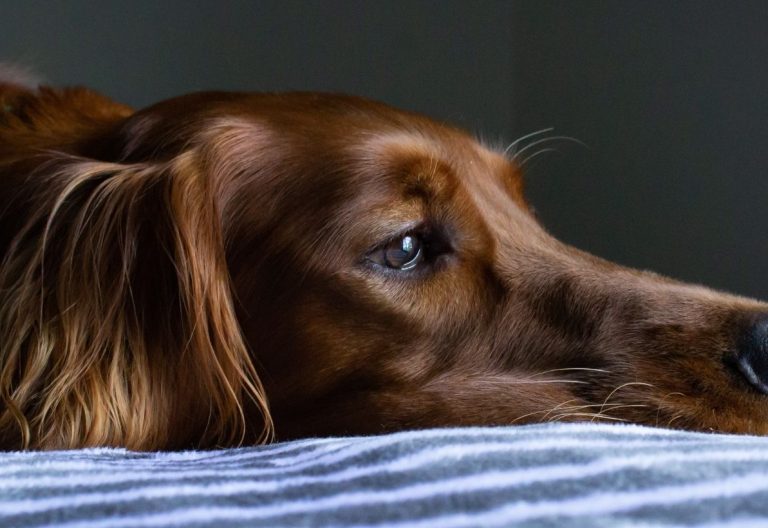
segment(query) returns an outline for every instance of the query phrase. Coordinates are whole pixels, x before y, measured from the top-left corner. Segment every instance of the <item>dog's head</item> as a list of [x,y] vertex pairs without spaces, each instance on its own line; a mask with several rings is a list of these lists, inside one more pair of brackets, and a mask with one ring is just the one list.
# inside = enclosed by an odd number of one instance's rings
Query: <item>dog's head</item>
[[[768,419],[763,400],[768,389],[768,306],[614,265],[557,242],[538,224],[525,203],[520,171],[510,157],[479,144],[462,131],[407,112],[348,96],[308,94],[198,94],[168,101],[132,115],[117,106],[65,142],[69,154],[36,152],[17,141],[1,163],[3,173],[26,173],[10,183],[9,193],[34,209],[12,230],[6,227],[0,315],[6,435],[19,422],[34,446],[115,443],[144,447],[259,440],[274,425],[279,438],[321,434],[368,433],[424,426],[521,423],[556,419],[618,420],[724,431],[765,432]],[[6,121],[34,130],[34,120],[19,111]]]

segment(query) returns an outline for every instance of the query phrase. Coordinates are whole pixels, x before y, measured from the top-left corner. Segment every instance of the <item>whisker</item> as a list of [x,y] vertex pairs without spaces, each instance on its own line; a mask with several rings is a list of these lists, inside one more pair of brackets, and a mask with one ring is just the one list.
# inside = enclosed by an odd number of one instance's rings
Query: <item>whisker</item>
[[602,419],[621,422],[628,422],[628,420],[620,418],[615,417],[601,413],[563,413],[565,414],[556,415],[552,417],[549,421],[556,421],[564,418],[577,417],[591,418],[593,420],[598,419]]
[[[651,387],[653,389],[654,385],[648,383],[640,382],[627,382],[617,387],[611,391],[604,401],[602,405],[607,405],[611,397],[618,391],[629,386],[637,385]],[[600,413],[603,409],[601,408]]]
[[509,425],[514,424],[525,418],[546,412],[550,412],[552,411],[543,410],[541,411],[536,411],[525,414],[518,417],[511,421]]
[[680,396],[684,398],[688,397],[684,393],[678,392],[670,392],[666,394],[657,402],[656,425],[658,426],[662,409],[662,405],[666,403],[667,398],[671,396]]
[[530,150],[534,147],[542,144],[547,142],[556,141],[568,141],[576,143],[586,148],[589,148],[586,144],[576,138],[568,136],[552,136],[539,139],[528,144],[524,147],[518,151],[512,156],[511,161],[515,161],[519,159],[525,152]]
[[588,384],[588,382],[580,380],[561,380],[558,379],[554,380],[519,380],[512,383],[516,385],[518,384],[522,385],[529,384],[542,384],[553,383],[576,384]]
[[666,426],[667,428],[671,428],[673,423],[678,420],[684,418],[684,415],[680,413],[676,413],[667,423]]
[[[587,404],[585,405],[569,407],[564,407],[560,410],[577,411],[594,407],[601,407],[597,413],[566,413],[569,415],[589,414],[590,415],[594,414],[592,421],[596,418],[607,416],[603,411],[606,406],[605,404]],[[615,404],[607,404],[607,411],[613,411],[624,408],[631,408],[648,407],[648,405],[642,404],[622,404],[619,403]],[[630,421],[628,420],[616,417],[611,417],[611,419],[623,421]],[[562,417],[562,413],[561,415],[556,415],[556,417]],[[546,418],[546,414],[544,418]]]
[[552,413],[557,410],[562,410],[563,408],[568,409],[574,409],[579,406],[577,406],[563,407],[563,406],[576,401],[576,399],[572,399],[561,403],[552,408],[548,411],[546,413],[542,418],[542,420],[546,420],[548,416]]
[[604,373],[610,374],[611,372],[607,370],[601,369],[581,367],[573,367],[569,368],[559,368],[538,372],[530,377],[535,377],[555,372],[585,371],[591,372],[595,372]]
[[651,407],[650,405],[646,404],[606,404],[611,408],[608,410],[613,410],[619,408],[644,408]]
[[[503,154],[505,156],[518,145],[525,140],[554,130],[554,127],[549,127],[525,135],[518,138],[512,142],[504,149]],[[514,158],[515,154],[514,153],[513,158]]]
[[[571,416],[583,416],[603,417],[610,419],[621,421],[628,421],[617,417],[612,417],[601,412],[602,410],[597,413],[589,413],[571,412],[596,407],[601,407],[606,406],[606,404],[589,404],[568,406],[567,404],[577,401],[575,398],[561,403],[547,410],[535,411],[519,416],[510,422],[510,424],[516,423],[526,418],[544,413],[540,421],[553,421],[559,418]],[[615,404],[607,404],[608,409],[606,410],[611,411],[622,408],[626,408],[649,407],[649,405],[641,404],[623,404],[617,403]],[[547,420],[548,416],[556,411],[566,411],[553,416],[552,420]]]
[[542,154],[553,152],[558,152],[558,150],[554,148],[543,148],[519,162],[516,162],[517,166],[521,168],[523,167],[533,159],[537,157]]
[[[643,404],[627,404],[615,403],[606,405],[611,408],[607,410],[611,410],[619,408],[632,407],[649,407],[649,405]],[[568,409],[596,407],[601,407],[607,404],[587,404],[583,405],[569,407],[563,407],[563,409]]]
[[[571,399],[556,405],[553,408],[544,410],[531,412],[518,417],[510,423],[513,424],[527,417],[539,414],[546,413],[541,419],[542,421],[546,419],[548,415],[556,410],[560,409],[563,405],[567,405],[569,403],[577,401],[576,399]],[[572,406],[567,408],[573,408]]]

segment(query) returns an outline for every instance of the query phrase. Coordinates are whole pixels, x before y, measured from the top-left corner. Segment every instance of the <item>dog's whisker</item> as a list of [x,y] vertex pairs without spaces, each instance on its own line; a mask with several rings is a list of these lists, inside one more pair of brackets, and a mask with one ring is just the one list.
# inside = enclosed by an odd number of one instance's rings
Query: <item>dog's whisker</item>
[[666,402],[667,398],[671,396],[680,396],[684,398],[688,397],[684,393],[675,391],[676,392],[671,392],[667,393],[657,401],[656,406],[657,406],[656,417],[656,424],[658,427],[660,420],[660,416],[662,411],[662,407]]
[[575,406],[563,407],[570,403],[578,400],[572,399],[560,403],[549,409],[542,410],[538,411],[535,411],[519,416],[510,423],[513,424],[527,417],[545,413],[541,418],[542,421],[546,420],[548,415],[558,410],[567,409],[580,409],[586,406]]
[[[603,407],[605,404],[588,404],[567,406],[567,404],[577,400],[573,399],[561,403],[546,411],[537,411],[525,414],[515,419],[510,423],[515,423],[525,418],[540,414],[545,413],[541,418],[542,421],[546,421],[550,415],[556,411],[568,411],[562,412],[554,416],[555,419],[566,416],[586,416],[599,417],[609,417],[602,410],[596,413],[577,412],[579,411],[595,407]],[[621,408],[635,408],[648,407],[648,405],[642,404],[623,404],[618,403],[607,405],[609,412]],[[628,421],[621,418],[614,417],[607,418],[619,421]]]
[[[603,406],[607,405],[609,401],[614,394],[620,390],[630,386],[644,386],[652,388],[655,386],[649,383],[641,382],[628,382],[618,386],[611,391],[603,402]],[[603,410],[601,407],[601,411]]]
[[523,160],[517,163],[518,167],[522,168],[523,167],[535,158],[543,154],[555,152],[560,152],[554,148],[544,148],[527,157]]
[[561,380],[519,380],[514,382],[515,385],[540,384],[546,384],[550,383],[559,384],[588,384],[588,381],[576,380]]
[[[588,404],[569,407],[563,407],[559,410],[575,411],[566,413],[565,414],[569,416],[587,415],[592,417],[590,421],[593,421],[597,418],[608,417],[609,415],[605,414],[604,410],[613,411],[625,408],[645,408],[649,405],[641,404],[627,404],[618,403],[614,404]],[[600,408],[597,413],[581,413],[577,411],[592,408],[594,407],[598,407]],[[630,421],[625,419],[616,417],[610,417],[609,419],[620,421]],[[565,415],[562,413],[555,416],[556,419]],[[549,413],[542,418],[545,420]],[[605,407],[609,407],[606,410]]]
[[673,423],[685,417],[682,413],[677,413],[667,422],[666,427],[671,428]]
[[604,369],[591,368],[581,367],[569,367],[567,368],[557,368],[544,371],[534,374],[530,377],[535,377],[555,372],[566,372],[575,371],[596,372],[609,374],[612,372]]
[[537,415],[543,413],[548,412],[552,412],[547,410],[546,410],[542,410],[540,411],[536,411],[524,414],[520,416],[519,416],[510,422],[510,425],[517,423],[522,420],[528,417]]
[[561,420],[565,418],[590,418],[592,422],[597,419],[601,419],[614,421],[621,422],[628,422],[628,420],[616,417],[611,416],[603,413],[566,413],[553,416],[549,421],[556,421]]
[[[548,127],[522,136],[513,141],[504,149],[503,154],[505,156],[507,156],[511,149],[513,152],[515,148],[522,142],[533,137],[550,132],[554,131],[554,127]],[[513,159],[514,157],[516,154],[514,154]]]
[[[554,412],[563,408],[563,406],[567,405],[569,403],[577,401],[575,400],[577,399],[572,399],[561,403],[552,408],[546,412],[542,418],[542,420],[546,420],[549,415]],[[569,407],[573,409],[574,406]]]
[[[633,407],[649,407],[649,405],[643,404],[630,404],[614,403],[612,404],[608,404],[605,406],[611,408],[607,410],[610,410],[618,408]],[[582,405],[570,407],[563,407],[563,409],[574,408],[582,408],[599,407],[603,407],[605,404],[585,404],[587,405]]]
[[[546,420],[554,411],[564,411],[568,414],[573,414],[580,411],[587,411],[593,407],[599,407],[599,404],[587,404],[585,405],[563,406],[558,406],[554,408],[547,413],[542,417],[542,420]],[[557,416],[563,415],[562,413]],[[611,408],[607,410],[612,410]]]
[[587,408],[593,405],[576,405],[568,406],[569,403],[576,402],[576,399],[571,399],[560,403],[549,409],[538,411],[531,412],[518,417],[512,423],[516,422],[527,417],[540,414],[545,413],[540,420],[545,421],[548,415],[556,411],[565,409],[572,410]]
[[551,136],[539,139],[528,144],[513,155],[511,161],[515,162],[521,158],[523,154],[537,146],[548,142],[559,141],[572,142],[584,147],[588,148],[586,144],[576,138],[568,136]]

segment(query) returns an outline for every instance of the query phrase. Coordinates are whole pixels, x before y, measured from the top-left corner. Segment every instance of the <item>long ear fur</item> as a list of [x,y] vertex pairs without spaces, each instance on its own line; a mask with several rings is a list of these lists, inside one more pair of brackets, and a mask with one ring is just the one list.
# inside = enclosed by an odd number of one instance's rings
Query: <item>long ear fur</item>
[[91,445],[119,445],[137,449],[231,445],[247,440],[262,442],[270,438],[272,427],[265,397],[236,319],[224,255],[219,215],[212,185],[196,166],[194,155],[188,153],[162,165],[120,165],[73,158],[56,160],[40,177],[36,201],[28,223],[12,244],[0,269],[0,445],[42,448],[61,448]]

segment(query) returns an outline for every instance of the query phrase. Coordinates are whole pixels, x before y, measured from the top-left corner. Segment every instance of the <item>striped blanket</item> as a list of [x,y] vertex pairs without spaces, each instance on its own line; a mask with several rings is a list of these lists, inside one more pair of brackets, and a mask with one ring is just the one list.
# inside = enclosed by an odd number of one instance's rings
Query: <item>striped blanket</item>
[[315,439],[261,447],[213,451],[138,453],[115,449],[0,454],[0,527],[114,528],[175,526],[246,527],[286,527],[309,526],[429,528],[517,526],[568,527],[639,526],[725,526],[739,528],[768,525],[768,438],[689,433],[624,425],[572,424],[549,424],[521,427],[429,430],[370,437]]

